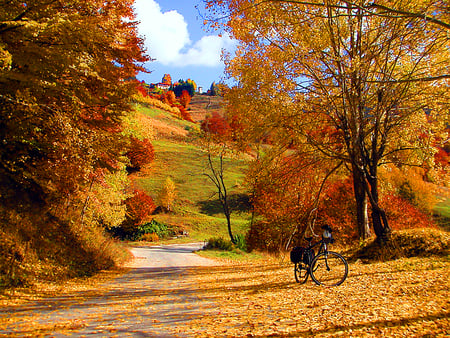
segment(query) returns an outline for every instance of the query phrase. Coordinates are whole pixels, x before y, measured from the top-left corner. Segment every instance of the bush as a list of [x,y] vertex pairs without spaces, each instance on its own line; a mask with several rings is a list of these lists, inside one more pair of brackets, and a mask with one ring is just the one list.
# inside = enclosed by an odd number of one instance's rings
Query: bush
[[392,232],[390,241],[384,245],[380,245],[375,239],[366,242],[353,256],[354,259],[361,259],[365,261],[387,261],[405,257],[419,257],[442,256],[448,256],[450,253],[450,233],[435,229],[409,229],[407,230],[400,230]]
[[285,223],[277,222],[258,221],[251,224],[250,228],[245,238],[247,250],[250,252],[254,250],[264,250],[270,252],[276,252],[282,250],[289,239],[292,233],[290,229],[289,224]]
[[229,240],[226,240],[220,237],[218,238],[211,238],[209,239],[207,245],[206,243],[205,249],[209,250],[216,249],[227,251],[232,251],[233,247],[233,243]]
[[127,208],[127,219],[122,225],[123,230],[126,232],[132,233],[140,226],[146,221],[156,208],[152,198],[146,194],[143,190],[135,190],[133,196],[129,198],[125,201]]
[[171,231],[169,229],[165,224],[157,222],[156,220],[152,220],[151,222],[143,224],[144,225],[139,226],[135,235],[135,236],[137,240],[142,239],[144,235],[155,234],[158,238],[166,238],[170,236],[171,235]]
[[247,251],[247,246],[245,236],[240,234],[236,234],[238,235],[235,235],[235,239],[236,243],[235,246],[239,249],[243,251]]
[[155,233],[146,233],[141,236],[141,240],[143,241],[150,242],[157,242],[159,240],[159,236]]

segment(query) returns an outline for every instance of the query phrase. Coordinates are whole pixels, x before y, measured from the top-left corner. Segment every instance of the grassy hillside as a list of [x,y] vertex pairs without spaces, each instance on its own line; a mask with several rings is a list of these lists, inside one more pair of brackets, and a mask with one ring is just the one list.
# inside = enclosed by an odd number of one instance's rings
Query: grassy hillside
[[[155,160],[146,168],[140,172],[136,182],[142,188],[158,203],[158,196],[168,176],[176,183],[177,197],[173,213],[155,215],[155,219],[160,222],[184,228],[190,235],[190,240],[203,240],[213,236],[227,236],[226,221],[217,198],[215,187],[205,174],[210,172],[207,165],[207,154],[198,143],[200,123],[210,111],[220,111],[221,98],[196,95],[192,100],[190,110],[195,123],[181,120],[169,113],[155,108],[138,107],[139,111],[152,119],[155,137],[153,143],[155,150]],[[237,233],[245,233],[249,216],[242,208],[242,196],[245,192],[242,182],[245,176],[246,164],[245,159],[227,158],[225,162],[225,181],[234,205],[238,210],[232,214],[233,231]]]

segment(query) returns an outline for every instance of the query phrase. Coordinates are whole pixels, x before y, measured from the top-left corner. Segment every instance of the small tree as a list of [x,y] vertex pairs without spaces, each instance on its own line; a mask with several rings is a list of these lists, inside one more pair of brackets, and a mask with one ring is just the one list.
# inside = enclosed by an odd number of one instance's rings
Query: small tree
[[231,242],[236,245],[236,240],[232,233],[231,220],[231,210],[227,187],[225,183],[225,174],[224,159],[226,155],[230,150],[229,146],[229,142],[231,134],[231,129],[226,119],[221,116],[217,113],[214,113],[211,117],[207,117],[200,127],[204,133],[204,143],[207,153],[207,166],[210,172],[205,174],[214,185],[216,189],[220,203],[227,221],[227,227]]
[[167,177],[165,181],[164,185],[161,191],[160,192],[159,198],[161,206],[168,211],[172,211],[173,203],[176,197],[176,188],[175,184],[171,178]]
[[207,155],[208,161],[208,168],[211,172],[205,174],[215,186],[217,190],[218,197],[227,221],[227,227],[231,242],[236,245],[236,240],[232,233],[231,222],[231,211],[230,204],[227,187],[224,179],[225,175],[224,162],[224,158],[226,151],[226,146],[222,144],[217,151],[218,163],[214,161],[212,152],[210,147]]
[[179,97],[179,101],[182,106],[187,109],[191,100],[191,96],[189,94],[187,90],[183,90],[181,96]]
[[130,144],[128,152],[126,154],[130,161],[130,166],[126,168],[129,173],[139,171],[144,165],[148,164],[153,161],[155,155],[153,146],[149,139],[143,139],[142,141],[134,137],[130,137]]
[[125,233],[130,234],[137,230],[138,227],[146,222],[155,209],[156,208],[152,198],[145,193],[144,191],[140,190],[135,190],[132,197],[128,198],[125,202],[127,210],[126,220],[122,223],[121,227]]

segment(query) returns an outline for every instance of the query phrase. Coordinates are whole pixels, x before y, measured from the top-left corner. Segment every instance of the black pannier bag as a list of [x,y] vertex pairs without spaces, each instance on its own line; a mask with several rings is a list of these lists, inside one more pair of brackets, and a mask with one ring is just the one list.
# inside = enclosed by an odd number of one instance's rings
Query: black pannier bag
[[290,253],[290,258],[292,263],[298,263],[302,261],[303,251],[304,253],[305,248],[301,247],[294,247]]
[[303,257],[303,263],[307,265],[311,265],[312,262],[315,256],[314,250],[312,249],[307,249],[309,250],[304,250]]

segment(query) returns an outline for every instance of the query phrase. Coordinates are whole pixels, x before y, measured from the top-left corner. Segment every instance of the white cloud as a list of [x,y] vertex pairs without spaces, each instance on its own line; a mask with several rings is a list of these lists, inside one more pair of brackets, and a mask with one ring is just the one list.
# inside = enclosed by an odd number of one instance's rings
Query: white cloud
[[159,4],[152,0],[135,0],[135,7],[138,21],[140,21],[139,28],[139,34],[145,38],[145,45],[150,56],[162,64],[168,66],[202,66],[213,67],[221,65],[221,49],[234,47],[234,43],[229,37],[225,36],[220,37],[211,35],[202,37],[199,41],[193,43],[189,36],[188,25],[184,18],[181,14],[174,10],[163,13]]

